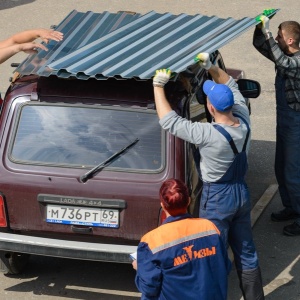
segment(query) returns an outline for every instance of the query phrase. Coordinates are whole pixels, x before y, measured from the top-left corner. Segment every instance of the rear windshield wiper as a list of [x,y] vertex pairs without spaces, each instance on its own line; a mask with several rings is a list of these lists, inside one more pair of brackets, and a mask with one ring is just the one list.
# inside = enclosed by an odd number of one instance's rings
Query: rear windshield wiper
[[123,148],[117,152],[101,163],[86,173],[80,177],[80,181],[84,183],[89,179],[93,177],[104,168],[108,165],[115,159],[125,152],[127,150],[136,144],[139,140],[138,138],[131,143],[127,146]]

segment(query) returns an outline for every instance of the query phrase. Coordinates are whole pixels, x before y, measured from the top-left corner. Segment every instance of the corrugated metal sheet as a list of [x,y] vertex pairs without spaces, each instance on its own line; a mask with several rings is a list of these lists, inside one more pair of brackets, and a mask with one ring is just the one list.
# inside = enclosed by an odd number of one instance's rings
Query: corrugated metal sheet
[[73,10],[55,29],[64,33],[64,40],[59,43],[52,41],[47,45],[46,45],[49,51],[40,51],[36,54],[32,55],[19,66],[16,71],[23,75],[37,74],[43,76],[56,75],[56,71],[48,69],[48,65],[52,62],[62,59],[82,47],[90,44],[111,32],[135,20],[141,16],[140,14],[134,14],[125,12],[115,13],[104,12],[102,13],[96,13],[89,11],[85,13]]
[[[169,68],[174,72],[179,73],[185,70],[194,63],[194,57],[200,52],[207,52],[211,53],[225,45],[258,23],[257,19],[246,17],[239,20],[231,18],[224,19],[213,16],[206,16],[199,14],[193,16],[185,14],[175,15],[168,13],[160,14],[153,11],[143,15],[122,12],[115,14],[106,12],[102,13],[95,13],[91,12],[83,13],[73,11],[55,28],[64,33],[64,39],[61,43],[51,42],[48,46],[49,52],[41,51],[20,65],[16,71],[24,75],[35,74],[42,76],[56,75],[63,78],[75,77],[79,79],[86,79],[90,78],[103,79],[114,77],[118,79],[132,78],[141,79],[148,79],[152,77],[156,69],[163,68]],[[276,10],[271,15],[276,14]]]

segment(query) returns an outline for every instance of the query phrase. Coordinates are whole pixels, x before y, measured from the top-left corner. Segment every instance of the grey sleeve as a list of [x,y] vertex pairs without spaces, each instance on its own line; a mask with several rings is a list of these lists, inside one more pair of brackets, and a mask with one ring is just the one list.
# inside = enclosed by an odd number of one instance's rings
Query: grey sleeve
[[253,35],[253,46],[263,55],[270,60],[274,62],[274,59],[271,53],[270,48],[269,40],[266,40],[265,36],[264,35],[260,29],[256,27],[256,28]]
[[184,140],[197,145],[204,143],[210,131],[208,128],[211,127],[210,123],[204,123],[196,122],[192,123],[192,122],[178,115],[175,111],[171,111],[159,121],[159,122],[163,129],[168,131],[172,134]]
[[253,44],[256,49],[263,55],[275,63],[276,67],[280,69],[281,74],[296,78],[300,78],[300,56],[292,56],[292,57],[285,55],[278,45],[275,41],[271,33],[271,37],[267,40],[266,38],[260,29],[256,28],[254,33],[253,40]]
[[283,75],[287,75],[287,76],[300,79],[300,56],[289,56],[285,55],[283,51],[280,49],[278,45],[272,37],[268,40],[270,40],[270,44],[271,50],[274,60],[276,67],[278,67]]

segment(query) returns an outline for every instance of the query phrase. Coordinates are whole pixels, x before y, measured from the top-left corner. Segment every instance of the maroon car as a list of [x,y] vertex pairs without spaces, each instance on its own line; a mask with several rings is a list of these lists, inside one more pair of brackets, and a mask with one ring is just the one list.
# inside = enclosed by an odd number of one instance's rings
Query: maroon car
[[[152,80],[139,81],[134,79],[118,80],[111,78],[102,81],[96,80],[61,79],[56,76],[44,77],[29,75],[16,79],[7,91],[2,107],[0,126],[0,177],[0,254],[2,270],[6,273],[17,274],[22,270],[31,254],[88,260],[130,263],[130,253],[135,251],[141,236],[161,223],[163,218],[157,193],[163,181],[169,178],[178,178],[187,183],[192,200],[190,212],[197,217],[202,184],[198,174],[199,154],[195,146],[181,140],[163,131],[159,125],[154,103]],[[187,91],[180,81],[169,82],[166,91],[174,109],[181,115],[193,121],[207,121],[202,85],[207,75],[206,71],[197,66],[180,74],[189,81],[192,90]],[[252,81],[241,80],[239,84],[247,97],[256,97],[259,93],[259,84]],[[211,55],[214,63],[225,68],[220,54],[217,50]],[[236,77],[242,77],[243,73],[236,70],[227,70]]]

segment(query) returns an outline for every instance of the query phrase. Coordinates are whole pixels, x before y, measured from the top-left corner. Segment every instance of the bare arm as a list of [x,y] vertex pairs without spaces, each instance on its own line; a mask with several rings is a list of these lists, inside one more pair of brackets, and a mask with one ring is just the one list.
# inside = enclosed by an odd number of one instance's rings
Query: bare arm
[[36,43],[25,43],[21,44],[18,44],[12,45],[8,47],[2,48],[0,48],[0,64],[2,63],[14,55],[22,51],[29,54],[34,53],[35,53],[37,48],[47,51],[47,49],[44,45]]
[[33,43],[34,40],[38,38],[42,39],[46,44],[50,40],[61,41],[63,38],[63,34],[60,32],[48,29],[36,29],[34,30],[29,30],[18,33],[3,41],[0,41],[0,64],[2,63],[14,55],[22,51],[29,54],[35,53],[38,48],[47,51],[48,49],[43,45],[39,43]]
[[208,71],[210,75],[211,75],[213,80],[217,83],[219,83],[223,84],[227,83],[230,78],[228,74],[225,71],[218,67],[212,64]]
[[11,57],[19,52],[20,50],[19,51],[20,46],[18,45],[13,45],[8,47],[2,48],[0,50],[0,64],[2,63]]
[[195,58],[194,60],[199,63],[201,67],[207,70],[212,77],[212,78],[216,83],[220,83],[223,84],[227,83],[230,78],[230,77],[225,71],[220,68],[216,66],[211,63],[209,53],[199,53]]
[[171,76],[171,71],[168,69],[159,69],[161,70],[157,70],[153,79],[154,93],[156,108],[159,119],[161,119],[172,110],[172,109],[166,97],[164,89],[165,84],[168,82]]
[[169,103],[166,98],[164,88],[154,86],[154,95],[157,113],[160,120],[161,119],[172,110],[172,109]]
[[38,38],[41,38],[44,42],[48,43],[50,39],[51,40],[60,41],[63,39],[63,34],[60,32],[48,29],[35,29],[33,30],[29,30],[17,33],[5,40],[0,42],[0,48],[8,47],[17,44],[19,44],[31,42]]

